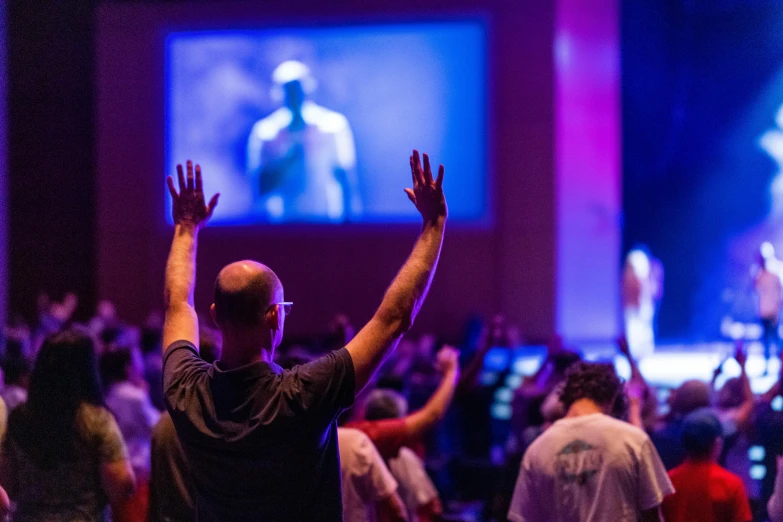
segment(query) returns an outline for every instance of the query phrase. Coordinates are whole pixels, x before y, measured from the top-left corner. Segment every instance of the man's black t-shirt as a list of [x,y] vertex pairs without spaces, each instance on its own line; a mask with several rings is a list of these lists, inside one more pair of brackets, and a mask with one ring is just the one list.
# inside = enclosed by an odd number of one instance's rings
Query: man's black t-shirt
[[257,363],[227,371],[221,370],[219,361],[211,365],[200,359],[194,346],[186,341],[177,341],[167,349],[164,356],[164,388],[166,404],[187,457],[197,498],[199,521],[342,521],[342,514],[336,417],[353,402],[355,383],[353,364],[350,354],[343,348],[309,363],[285,371],[276,364]]

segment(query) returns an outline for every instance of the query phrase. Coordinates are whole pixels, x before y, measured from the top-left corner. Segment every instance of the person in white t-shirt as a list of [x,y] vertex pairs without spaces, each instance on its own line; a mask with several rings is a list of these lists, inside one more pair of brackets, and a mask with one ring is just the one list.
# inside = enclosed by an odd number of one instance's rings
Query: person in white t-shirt
[[781,307],[783,303],[783,285],[781,281],[781,262],[776,259],[774,246],[770,243],[766,242],[760,246],[759,259],[759,266],[754,278],[754,287],[758,297],[758,313],[763,329],[763,339],[765,359],[768,367],[773,347],[776,352],[780,344],[780,339],[778,333],[779,318]]
[[398,484],[392,475],[369,437],[359,430],[348,428],[338,428],[338,438],[341,472],[343,512],[344,522],[375,522],[378,518],[378,511],[383,512],[384,516],[383,520],[398,522],[406,522],[405,507],[397,492]]
[[642,430],[607,415],[623,389],[612,365],[581,362],[572,366],[568,371],[561,399],[567,410],[566,417],[557,421],[530,446],[524,456],[508,516],[512,522],[638,522],[659,521],[662,499],[674,491],[665,469],[650,439]]
[[439,494],[428,474],[422,461],[414,451],[406,447],[402,447],[397,456],[389,461],[389,469],[399,485],[399,494],[406,507],[408,522],[419,522],[423,520],[439,520],[442,510]]

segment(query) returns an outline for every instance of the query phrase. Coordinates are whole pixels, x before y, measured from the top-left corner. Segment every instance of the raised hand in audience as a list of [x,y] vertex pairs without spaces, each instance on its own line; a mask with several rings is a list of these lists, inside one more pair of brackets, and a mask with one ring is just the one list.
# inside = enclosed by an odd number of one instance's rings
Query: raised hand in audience
[[425,223],[432,223],[447,216],[447,207],[445,198],[442,188],[444,173],[444,166],[440,165],[437,179],[434,180],[428,154],[423,155],[424,163],[422,167],[418,151],[414,150],[410,160],[410,164],[413,183],[413,188],[406,188],[405,192],[423,217]]
[[459,352],[456,348],[446,345],[437,353],[436,360],[436,367],[441,374],[446,375],[459,373]]
[[181,164],[176,166],[180,193],[176,191],[172,177],[168,175],[167,182],[173,204],[173,217],[176,228],[165,271],[164,296],[165,316],[163,332],[163,346],[164,350],[175,341],[184,340],[199,346],[198,327],[198,319],[194,308],[193,297],[196,273],[196,256],[198,231],[205,225],[217,205],[219,194],[214,194],[209,203],[205,205],[201,169],[199,165],[195,165],[195,175],[192,161],[187,160],[187,179]]
[[179,194],[175,188],[174,181],[171,176],[167,176],[167,185],[172,198],[173,223],[180,225],[191,225],[197,228],[202,227],[211,216],[218,202],[219,194],[215,194],[207,205],[204,198],[202,177],[200,165],[195,165],[195,176],[193,162],[188,160],[186,164],[188,177],[184,176],[182,164],[177,164],[177,173],[179,188]]
[[387,354],[396,347],[404,333],[411,327],[427,295],[439,260],[447,214],[447,206],[442,186],[445,171],[441,164],[437,180],[433,179],[429,158],[425,153],[423,168],[420,161],[418,152],[414,150],[409,160],[414,187],[404,190],[422,216],[423,224],[420,234],[411,254],[384,295],[383,301],[373,317],[346,346],[352,358],[355,375],[355,391],[360,392],[384,360]]

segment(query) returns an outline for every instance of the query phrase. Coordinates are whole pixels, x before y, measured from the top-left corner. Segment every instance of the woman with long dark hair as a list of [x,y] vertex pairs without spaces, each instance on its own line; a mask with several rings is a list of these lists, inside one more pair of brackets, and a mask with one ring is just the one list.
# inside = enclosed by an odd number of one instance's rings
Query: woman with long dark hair
[[77,330],[69,330],[47,337],[39,353],[30,380],[28,402],[11,413],[0,459],[0,481],[16,504],[14,521],[107,521],[107,505],[118,503],[133,493],[135,481],[122,436],[112,415],[104,407],[94,343],[91,337]]

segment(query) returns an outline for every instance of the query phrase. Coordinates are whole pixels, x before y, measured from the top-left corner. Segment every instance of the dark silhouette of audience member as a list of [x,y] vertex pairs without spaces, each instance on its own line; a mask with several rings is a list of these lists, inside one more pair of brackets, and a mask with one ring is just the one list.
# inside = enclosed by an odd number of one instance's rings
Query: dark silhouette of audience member
[[687,380],[670,393],[668,400],[670,410],[663,422],[663,426],[654,431],[650,436],[667,470],[673,469],[684,461],[685,455],[681,440],[681,428],[684,417],[698,409],[709,407],[711,403],[711,389],[708,383],[698,380]]
[[410,256],[387,291],[377,313],[346,347],[304,365],[285,371],[273,362],[275,350],[282,341],[285,318],[292,304],[285,301],[282,284],[272,269],[250,260],[227,265],[217,276],[212,314],[223,336],[222,359],[210,366],[198,357],[198,318],[192,305],[198,232],[208,220],[217,203],[217,196],[205,204],[200,167],[187,163],[187,182],[182,166],[178,166],[179,193],[170,176],[168,182],[173,201],[174,237],[166,269],[164,300],[164,392],[168,409],[185,453],[193,481],[199,520],[259,520],[270,521],[307,520],[342,521],[342,510],[336,419],[354,400],[415,319],[428,292],[437,265],[444,234],[447,209],[442,189],[443,166],[434,180],[427,154],[422,165],[416,150],[410,160],[414,187],[405,191],[423,217],[423,228]]
[[13,411],[9,418],[8,433],[3,445],[0,463],[0,481],[16,504],[15,520],[107,520],[107,501],[114,508],[134,493],[135,480],[123,438],[113,416],[104,408],[94,341],[88,336],[73,329],[49,336],[43,344],[31,375],[28,401]]
[[[164,412],[152,432],[149,522],[187,522],[196,520],[197,516],[194,491],[189,468],[184,451],[177,437],[175,427],[168,412]],[[219,333],[200,323],[199,328],[199,356],[209,365],[220,359],[223,344]]]
[[668,473],[676,491],[665,498],[662,508],[666,522],[751,522],[753,517],[743,483],[741,478],[719,466],[717,461],[722,449],[722,433],[721,422],[713,412],[707,409],[702,409],[689,414],[684,420],[682,427],[682,443],[686,457],[685,462]]
[[611,520],[635,520],[659,522],[661,503],[665,495],[673,492],[668,476],[649,438],[642,430],[608,415],[622,390],[622,384],[612,365],[580,362],[569,368],[561,399],[567,410],[566,417],[557,421],[533,442],[524,455],[515,492],[508,515],[513,522],[529,522]]

